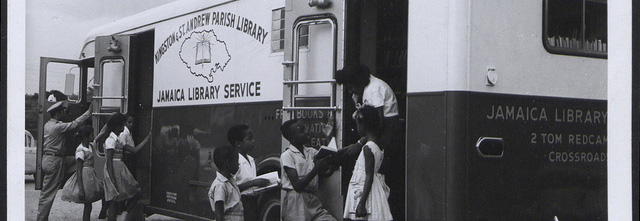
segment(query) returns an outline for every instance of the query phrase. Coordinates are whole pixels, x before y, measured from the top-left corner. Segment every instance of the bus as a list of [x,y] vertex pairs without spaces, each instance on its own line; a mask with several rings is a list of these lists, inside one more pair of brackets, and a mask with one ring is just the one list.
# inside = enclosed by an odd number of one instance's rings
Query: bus
[[[215,176],[212,154],[215,148],[226,144],[226,130],[232,125],[246,123],[254,130],[258,145],[252,154],[256,159],[258,175],[280,170],[280,155],[289,145],[278,129],[283,121],[303,118],[315,148],[327,143],[320,128],[334,120],[338,149],[354,143],[358,137],[351,114],[356,109],[350,93],[334,81],[335,73],[347,64],[358,63],[366,65],[374,75],[390,85],[397,99],[402,129],[396,133],[399,141],[388,151],[392,173],[385,178],[391,190],[389,200],[395,220],[494,220],[527,219],[543,220],[604,219],[607,215],[606,149],[607,99],[607,2],[603,0],[537,0],[481,2],[466,0],[402,1],[280,0],[191,0],[173,2],[96,28],[88,34],[78,59],[41,58],[40,95],[55,89],[70,94],[72,115],[79,115],[90,102],[94,102],[92,122],[96,134],[112,112],[130,113],[135,116],[134,140],[139,141],[151,131],[152,143],[135,157],[136,177],[143,188],[145,214],[158,213],[188,220],[209,220],[214,218],[206,193]],[[346,166],[320,179],[319,198],[332,215],[341,220],[346,187],[352,167]],[[277,188],[258,193],[260,220],[279,220],[281,192]],[[104,159],[104,152],[98,143],[95,151],[96,159]],[[43,111],[49,104],[42,95],[38,103]],[[37,178],[41,178],[40,159],[42,149],[39,145]],[[41,110],[40,129],[49,117]],[[96,167],[102,167],[104,160],[96,160]],[[44,135],[40,131],[38,145]]]

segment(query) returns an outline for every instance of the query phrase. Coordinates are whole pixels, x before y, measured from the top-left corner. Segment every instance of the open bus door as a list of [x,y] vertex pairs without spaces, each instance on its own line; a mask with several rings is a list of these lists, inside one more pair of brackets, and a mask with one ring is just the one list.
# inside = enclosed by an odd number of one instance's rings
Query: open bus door
[[[95,41],[95,55],[94,59],[95,75],[93,85],[89,85],[93,88],[93,95],[92,99],[94,103],[92,118],[94,133],[97,135],[105,124],[108,118],[115,112],[126,113],[128,109],[127,96],[129,57],[129,36],[98,36]],[[94,153],[95,157],[94,168],[103,168],[105,163],[105,153],[103,143],[97,142],[94,147]],[[102,177],[103,169],[96,169],[97,177]]]
[[[87,70],[90,65],[86,61],[43,57],[41,57],[40,66],[40,75],[38,103],[38,125],[36,166],[35,185],[35,190],[41,190],[43,182],[42,163],[44,132],[44,124],[51,119],[46,110],[56,102],[47,101],[53,90],[59,91],[66,95],[69,101],[68,112],[69,114],[60,120],[64,122],[69,122],[81,115],[85,111],[89,104],[85,98],[87,85]],[[66,134],[66,141],[63,155],[74,155],[75,151],[75,147],[79,144],[79,141],[74,141],[73,136],[74,132],[71,131]]]
[[[343,4],[332,4],[328,6],[313,6],[309,4],[302,4],[296,1],[287,1],[285,8],[285,42],[283,102],[283,122],[292,119],[303,119],[310,134],[312,145],[316,148],[329,142],[322,133],[322,126],[329,121],[334,121],[336,141],[338,148],[342,148],[343,120],[342,103],[343,97],[342,86],[335,83],[335,71],[342,68],[344,53],[342,49],[344,44],[343,21]],[[319,179],[319,197],[326,209],[335,217],[342,217],[343,205],[343,199],[341,195],[341,172],[337,171],[329,176]],[[287,149],[289,144],[287,140],[283,139],[283,151]]]
[[[116,112],[127,114],[134,117],[133,127],[129,128],[137,145],[150,133],[151,128],[152,102],[153,72],[153,56],[146,56],[153,53],[153,30],[132,35],[117,35],[96,37],[94,62],[95,68],[95,80],[92,86],[94,93],[93,98],[95,102],[93,113],[94,130],[97,135],[109,117]],[[125,152],[124,156],[125,162],[143,190],[142,195],[143,203],[149,198],[149,192],[150,142],[137,153],[133,154]],[[93,151],[98,157],[94,164],[96,168],[104,167],[105,153],[102,144],[97,144]],[[103,170],[96,170],[101,177]]]

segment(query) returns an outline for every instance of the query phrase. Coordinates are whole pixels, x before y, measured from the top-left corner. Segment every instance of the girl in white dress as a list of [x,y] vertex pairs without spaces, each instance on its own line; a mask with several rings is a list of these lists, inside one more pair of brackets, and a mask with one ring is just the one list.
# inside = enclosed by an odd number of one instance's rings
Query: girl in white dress
[[367,141],[360,153],[357,159],[349,185],[347,196],[345,204],[344,218],[354,220],[393,220],[388,201],[389,189],[384,180],[384,176],[378,172],[382,163],[384,157],[384,153],[380,146],[376,144],[379,138],[378,126],[380,122],[380,118],[376,109],[366,104],[357,111],[356,120],[358,132],[361,136],[366,137]]
[[141,188],[130,172],[122,161],[123,150],[126,144],[123,140],[117,137],[124,131],[126,116],[120,113],[115,113],[107,120],[107,128],[109,136],[105,141],[104,146],[106,154],[106,164],[104,170],[104,179],[105,199],[109,204],[107,215],[108,220],[115,220],[116,212],[116,202],[121,202],[128,201],[125,210],[121,216],[125,220],[128,213],[133,209],[141,195]]
[[64,185],[62,192],[62,200],[71,202],[84,203],[83,220],[89,221],[92,209],[92,203],[101,199],[104,197],[103,184],[101,180],[96,175],[93,165],[94,161],[92,153],[92,147],[90,143],[92,139],[91,135],[93,131],[92,127],[88,125],[84,125],[79,128],[75,135],[76,139],[81,140],[81,144],[76,148],[76,166],[77,170]]

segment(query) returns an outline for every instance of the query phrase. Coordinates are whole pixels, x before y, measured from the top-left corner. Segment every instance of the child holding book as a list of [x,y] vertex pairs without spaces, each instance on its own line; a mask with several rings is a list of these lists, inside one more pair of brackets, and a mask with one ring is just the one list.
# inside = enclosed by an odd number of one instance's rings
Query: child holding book
[[366,105],[357,110],[356,119],[358,133],[362,136],[366,137],[367,141],[363,147],[357,159],[349,185],[345,205],[344,218],[354,220],[393,220],[388,201],[389,189],[384,180],[384,176],[378,172],[382,163],[384,156],[384,151],[377,143],[380,136],[378,128],[381,120],[376,109],[372,106]]
[[256,178],[256,166],[254,158],[247,154],[255,148],[254,134],[251,128],[246,124],[240,124],[231,127],[228,131],[227,136],[229,142],[238,152],[239,169],[234,178],[242,195],[241,197],[244,209],[245,220],[257,220],[257,209],[258,211],[257,203],[258,197],[254,195],[242,193],[251,187],[263,187],[269,185],[269,180],[260,178]]
[[310,138],[303,122],[297,119],[293,119],[285,122],[280,128],[283,135],[290,143],[289,148],[282,153],[281,160],[283,169],[282,182],[282,188],[285,192],[282,204],[283,209],[282,216],[282,220],[288,221],[309,220],[336,220],[322,205],[317,195],[317,175],[319,171],[324,171],[328,166],[326,159],[320,159],[314,162],[314,159],[318,151],[313,148],[304,146],[310,143]]
[[211,206],[217,220],[223,221],[221,220],[244,221],[244,216],[243,211],[244,211],[239,188],[234,180],[233,175],[237,173],[239,168],[238,158],[236,157],[238,154],[237,150],[233,147],[229,146],[223,146],[215,149],[213,154],[215,164],[217,168],[217,172],[216,177],[209,190],[208,195]]
[[102,179],[97,178],[93,165],[94,161],[92,154],[92,149],[91,145],[93,128],[89,125],[83,125],[78,130],[75,135],[76,140],[81,140],[81,144],[76,149],[76,167],[77,171],[70,178],[64,186],[62,192],[62,200],[72,202],[84,204],[83,219],[85,221],[89,221],[92,209],[92,203],[103,198],[104,195]]

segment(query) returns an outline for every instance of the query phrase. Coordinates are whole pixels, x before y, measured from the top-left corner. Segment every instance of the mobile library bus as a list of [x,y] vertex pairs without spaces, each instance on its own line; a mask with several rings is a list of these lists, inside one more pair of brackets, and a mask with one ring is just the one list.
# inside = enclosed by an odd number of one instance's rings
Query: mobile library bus
[[[97,28],[88,34],[79,59],[41,58],[40,95],[55,89],[71,95],[71,114],[80,114],[90,101],[95,102],[92,123],[97,133],[112,112],[126,112],[135,115],[134,140],[139,141],[151,130],[153,142],[135,158],[137,178],[143,188],[146,214],[159,213],[186,219],[214,219],[206,192],[216,175],[212,161],[213,149],[226,144],[226,130],[233,125],[246,122],[254,130],[258,144],[255,152],[258,174],[280,170],[279,154],[288,146],[278,129],[283,121],[294,118],[304,118],[314,146],[324,145],[321,129],[324,123],[334,119],[339,149],[358,140],[351,114],[356,108],[350,96],[334,79],[335,72],[348,63],[366,64],[373,74],[388,83],[395,90],[403,131],[396,131],[400,141],[385,152],[391,156],[393,174],[387,176],[393,215],[396,220],[592,219],[605,218],[607,213],[606,170],[606,89],[607,69],[606,0],[539,0],[482,2],[466,0],[407,1],[271,0],[236,0],[196,1],[174,2]],[[351,169],[346,167],[320,179],[320,198],[333,216],[342,217],[343,193]],[[268,189],[257,193],[261,220],[280,219],[280,190]],[[48,118],[46,96],[40,96],[40,129]],[[99,145],[95,152],[97,159],[103,159],[104,152]],[[39,189],[42,173],[38,159],[37,184]],[[96,160],[96,167],[102,167],[103,160]],[[39,145],[38,158],[43,154]]]

